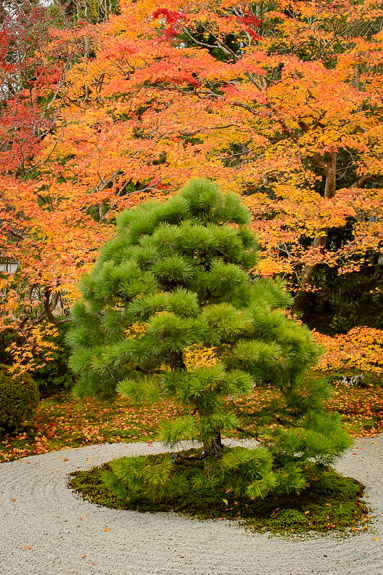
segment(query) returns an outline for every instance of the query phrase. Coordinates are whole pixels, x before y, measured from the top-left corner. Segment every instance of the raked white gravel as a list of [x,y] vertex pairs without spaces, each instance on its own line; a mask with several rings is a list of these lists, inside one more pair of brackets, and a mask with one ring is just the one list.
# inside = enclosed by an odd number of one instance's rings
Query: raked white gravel
[[250,534],[230,522],[222,521],[201,522],[169,513],[147,514],[102,508],[84,501],[67,488],[67,474],[75,470],[86,469],[121,456],[155,453],[165,451],[160,443],[146,444],[105,444],[39,455],[0,465],[0,575],[7,575],[383,575],[383,434],[374,439],[358,440],[336,465],[338,470],[363,482],[367,488],[368,502],[375,516],[373,530],[345,538],[325,537],[307,540],[286,540],[282,538]]

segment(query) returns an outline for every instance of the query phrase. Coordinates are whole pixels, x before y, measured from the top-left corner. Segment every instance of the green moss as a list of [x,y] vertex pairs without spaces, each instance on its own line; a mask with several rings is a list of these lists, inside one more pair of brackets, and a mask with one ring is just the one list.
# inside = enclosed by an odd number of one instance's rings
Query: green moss
[[[228,484],[211,490],[203,486],[190,487],[179,496],[173,496],[156,503],[144,499],[130,498],[128,493],[121,488],[119,497],[115,494],[116,484],[111,489],[105,485],[104,478],[108,475],[109,486],[114,474],[109,463],[86,471],[80,471],[73,473],[69,482],[69,487],[86,499],[96,504],[117,509],[137,510],[143,512],[171,511],[200,519],[225,519],[237,521],[239,525],[254,532],[302,536],[328,533],[347,534],[359,531],[368,527],[368,509],[361,499],[364,489],[362,484],[351,478],[344,477],[331,468],[321,467],[305,463],[305,469],[308,480],[306,487],[299,495],[274,495],[251,500],[247,497],[234,495],[234,489]],[[159,463],[164,460],[165,454],[144,457],[148,463]],[[191,462],[180,463],[180,473],[189,474]]]

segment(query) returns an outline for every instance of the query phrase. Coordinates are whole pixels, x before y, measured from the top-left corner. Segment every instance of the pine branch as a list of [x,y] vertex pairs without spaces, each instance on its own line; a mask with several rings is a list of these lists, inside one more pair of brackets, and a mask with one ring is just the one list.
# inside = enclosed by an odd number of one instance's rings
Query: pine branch
[[257,432],[253,433],[248,430],[241,427],[236,427],[235,429],[240,432],[245,434],[248,437],[250,437],[254,439],[260,443],[263,444],[265,443],[265,440],[261,440]]
[[207,452],[202,452],[198,457],[196,456],[186,456],[178,452],[173,452],[171,455],[174,463],[178,464],[182,461],[200,461],[205,459],[209,456]]

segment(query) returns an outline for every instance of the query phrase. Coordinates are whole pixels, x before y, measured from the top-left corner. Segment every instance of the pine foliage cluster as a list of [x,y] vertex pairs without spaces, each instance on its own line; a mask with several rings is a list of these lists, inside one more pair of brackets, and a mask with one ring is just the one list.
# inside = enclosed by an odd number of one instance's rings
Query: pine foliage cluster
[[[227,486],[251,497],[264,497],[269,491],[296,492],[305,488],[305,461],[310,458],[326,466],[350,444],[349,436],[340,427],[337,417],[326,413],[322,404],[328,393],[327,385],[308,374],[321,353],[306,327],[288,318],[285,311],[291,298],[274,281],[255,278],[250,272],[257,264],[257,241],[249,227],[250,213],[235,193],[221,193],[213,182],[196,178],[164,204],[154,200],[119,215],[117,235],[104,245],[97,264],[81,284],[82,298],[72,309],[73,327],[68,337],[72,348],[71,367],[81,376],[76,393],[107,398],[118,392],[137,403],[168,397],[179,401],[183,414],[162,426],[162,441],[173,448],[182,440],[197,440],[202,447],[190,456],[169,455],[159,464],[151,466],[145,458],[123,458],[114,462],[106,481],[122,497],[161,499],[181,494],[186,485],[211,485],[212,489]],[[273,401],[249,412],[238,404],[254,386],[271,385],[276,391]],[[260,442],[256,449],[224,447],[220,437],[237,431]],[[216,361],[186,366],[186,353],[195,345],[214,350]]]

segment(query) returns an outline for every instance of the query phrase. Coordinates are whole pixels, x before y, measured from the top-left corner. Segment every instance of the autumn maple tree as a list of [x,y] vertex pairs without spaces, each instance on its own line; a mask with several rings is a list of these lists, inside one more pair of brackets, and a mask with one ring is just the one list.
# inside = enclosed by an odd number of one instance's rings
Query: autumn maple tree
[[[23,297],[15,294],[11,278],[1,279],[9,294],[2,313],[3,325],[12,325],[20,337],[13,354],[20,353],[21,343],[33,333],[43,335],[42,323],[30,323],[41,317],[51,326],[56,313],[64,313],[78,296],[77,281],[95,259],[100,246],[113,232],[116,213],[154,197],[162,198],[176,192],[191,176],[214,178],[222,188],[242,195],[253,216],[252,224],[261,242],[260,259],[254,274],[286,277],[295,296],[295,310],[308,314],[308,304],[328,285],[331,272],[343,286],[354,273],[366,278],[372,269],[381,278],[382,222],[382,129],[381,125],[382,7],[378,0],[355,1],[335,0],[240,2],[221,0],[177,0],[161,4],[148,0],[121,0],[118,11],[103,23],[56,30],[53,41],[35,52],[48,55],[44,62],[67,62],[64,82],[56,79],[48,115],[38,116],[46,122],[54,118],[37,143],[28,139],[32,146],[22,175],[16,165],[8,167],[0,188],[2,201],[15,208],[3,210],[5,222],[24,221],[21,238],[7,234],[1,252],[18,261],[22,280],[35,288],[29,305],[38,307],[39,313],[24,323],[9,318],[20,317]],[[67,60],[58,54],[59,46],[80,45]],[[44,97],[34,88],[36,110],[45,109]],[[379,286],[373,297],[382,298]]]
[[[96,265],[81,283],[82,298],[73,308],[73,327],[69,334],[72,350],[71,365],[81,378],[75,389],[79,395],[111,396],[117,390],[131,400],[139,402],[149,398],[168,397],[179,402],[183,414],[162,425],[161,438],[171,448],[186,439],[198,440],[202,447],[193,456],[169,454],[161,464],[150,464],[147,458],[125,458],[112,462],[112,472],[105,480],[118,494],[132,498],[159,500],[183,493],[186,484],[195,487],[228,487],[249,497],[263,497],[269,492],[299,492],[306,487],[307,458],[326,465],[350,445],[350,439],[340,426],[336,415],[324,412],[323,401],[328,392],[326,384],[309,376],[308,369],[318,358],[319,350],[306,327],[287,318],[283,310],[290,298],[273,280],[255,279],[249,271],[256,265],[257,245],[254,233],[249,228],[250,214],[235,193],[222,194],[212,181],[197,179],[190,182],[166,203],[153,202],[122,212],[118,220],[118,233],[104,245]],[[278,392],[269,405],[260,406],[250,413],[236,405],[236,399],[250,394],[253,386],[269,384]],[[262,445],[256,449],[224,447],[221,436],[239,429],[245,436],[257,438]],[[186,365],[187,350],[194,346],[214,349],[214,359],[201,365]],[[190,466],[184,462],[203,461],[203,465]]]
[[62,13],[53,7],[48,10],[37,3],[8,1],[0,4],[0,190],[0,332],[9,343],[8,351],[15,364],[27,369],[36,367],[36,358],[39,362],[51,359],[54,346],[52,339],[56,335],[54,311],[65,314],[65,295],[60,292],[57,252],[65,247],[60,239],[61,234],[66,235],[66,219],[55,212],[53,199],[47,191],[50,186],[41,179],[41,169],[44,162],[38,155],[48,134],[57,131],[68,71],[76,56],[81,50],[81,38],[71,38],[66,31],[57,27],[62,22]]
[[[262,273],[286,272],[293,275],[299,292],[307,288],[319,264],[336,265],[344,272],[357,269],[371,250],[380,249],[379,241],[382,195],[378,183],[381,176],[379,137],[380,133],[376,79],[379,63],[381,14],[375,2],[360,3],[296,2],[296,10],[288,10],[284,1],[267,5],[199,2],[191,4],[182,0],[167,7],[154,9],[148,1],[121,3],[121,15],[113,17],[97,36],[100,46],[96,57],[76,73],[73,98],[82,101],[83,115],[71,115],[70,134],[76,124],[83,138],[95,138],[91,150],[84,148],[81,138],[73,148],[75,164],[86,161],[99,167],[92,182],[104,190],[106,182],[117,194],[124,195],[127,183],[159,191],[164,185],[170,190],[194,174],[212,176],[223,185],[249,196],[248,204],[253,210],[255,227],[266,249],[260,269]],[[329,246],[332,230],[348,228],[341,245]]]

